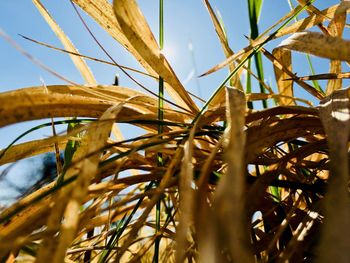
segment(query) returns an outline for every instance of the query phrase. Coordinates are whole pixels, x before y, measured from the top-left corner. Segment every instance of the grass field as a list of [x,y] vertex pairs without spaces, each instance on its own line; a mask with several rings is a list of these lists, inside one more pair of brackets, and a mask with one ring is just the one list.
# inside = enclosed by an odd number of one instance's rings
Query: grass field
[[[216,73],[224,67],[230,72],[208,99],[203,101],[186,89],[162,53],[165,42],[163,0],[159,0],[159,9],[153,11],[159,18],[159,35],[155,36],[135,0],[72,0],[72,9],[80,8],[137,59],[145,71],[141,71],[118,64],[110,57],[109,63],[119,68],[140,90],[114,85],[99,85],[85,61],[97,58],[81,55],[40,1],[32,1],[65,48],[59,50],[70,56],[84,80],[84,84],[74,83],[37,61],[32,62],[65,81],[66,85],[48,84],[0,93],[0,127],[32,120],[43,120],[43,124],[27,131],[0,152],[0,166],[47,153],[53,156],[53,176],[25,193],[15,203],[0,209],[0,262],[290,262],[350,262],[350,214],[348,144],[350,123],[349,90],[342,84],[350,75],[345,69],[350,61],[350,42],[342,37],[348,29],[346,20],[350,7],[350,1],[342,1],[323,10],[318,9],[318,1],[287,1],[292,9],[278,21],[271,21],[271,27],[261,33],[258,26],[263,0],[247,0],[250,26],[247,30],[248,46],[232,51],[226,34],[225,23],[208,0],[203,1],[220,43],[226,59],[217,65],[208,65],[208,72],[201,72],[201,78]],[[291,60],[296,52],[304,54],[308,60],[311,73],[318,65],[311,62],[310,55],[329,60],[329,72],[298,77],[294,72],[298,65]],[[17,141],[24,136],[43,127],[51,127],[53,136],[23,143]],[[119,131],[122,123],[143,131],[142,135],[130,138]],[[264,70],[264,63],[270,63],[274,70],[271,75],[277,86],[276,91],[265,79],[269,71]],[[156,91],[137,80],[140,75],[150,77],[158,87]],[[0,35],[24,55],[34,60],[1,30]],[[312,101],[294,95],[297,88],[312,97]],[[56,132],[57,127],[65,127],[65,133]],[[273,41],[278,44],[271,49],[266,47]],[[49,45],[29,38],[38,45]],[[255,82],[259,87],[259,92],[254,91]],[[253,102],[262,102],[258,109]],[[0,178],[6,177],[6,168]]]

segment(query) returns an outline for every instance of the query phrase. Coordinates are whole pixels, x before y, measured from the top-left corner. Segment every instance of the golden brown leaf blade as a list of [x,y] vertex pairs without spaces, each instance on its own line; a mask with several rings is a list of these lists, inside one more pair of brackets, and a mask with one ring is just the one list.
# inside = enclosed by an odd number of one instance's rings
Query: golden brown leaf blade
[[285,73],[294,81],[298,84],[308,92],[314,96],[319,99],[323,99],[324,97],[324,95],[319,91],[310,85],[304,82],[298,78],[295,74],[288,70],[288,68],[286,67],[269,52],[266,49],[262,48],[262,52],[273,64],[275,69],[276,68],[277,68]]
[[193,228],[194,220],[194,216],[193,212],[194,206],[194,191],[192,187],[193,179],[193,166],[192,162],[193,154],[193,143],[196,127],[195,125],[191,131],[189,139],[186,142],[184,146],[184,156],[182,161],[181,168],[179,183],[179,200],[180,218],[176,233],[176,262],[180,263],[184,261],[186,257],[186,253],[190,247],[191,237],[191,229]]
[[[280,96],[281,95],[283,95],[292,97],[294,96],[293,87],[293,80],[286,80],[289,76],[289,74],[279,67],[274,66],[274,70],[278,88]],[[278,48],[274,49],[272,54],[276,59],[280,61],[280,62],[284,68],[288,69],[289,72],[292,72],[292,63],[291,52],[292,51],[281,48]],[[294,100],[286,98],[280,98],[279,100],[279,104],[282,105],[295,105],[295,104]]]
[[85,151],[85,156],[89,156],[82,161],[81,170],[78,177],[74,183],[74,191],[72,191],[65,209],[64,216],[65,219],[62,224],[61,227],[60,235],[54,256],[55,262],[61,262],[65,255],[67,249],[74,239],[78,228],[80,210],[80,206],[82,205],[83,201],[88,193],[88,187],[97,172],[100,159],[100,155],[99,150],[105,146],[111,130],[117,116],[121,110],[123,105],[118,103],[117,105],[110,107],[101,117],[97,123],[97,125],[92,125],[88,128],[86,136],[83,139],[87,145],[83,147]]
[[[342,1],[339,5],[335,13],[333,18],[330,22],[328,26],[328,30],[330,35],[334,37],[338,37],[341,38],[342,36],[346,21],[346,13],[348,8],[349,10],[350,6],[350,2],[346,2]],[[335,79],[333,80],[329,80],[327,84],[326,93],[328,95],[332,93],[334,91],[342,88],[342,79]],[[342,72],[341,61],[337,60],[331,60],[330,65],[330,69],[329,73],[332,74],[338,74]]]
[[[339,5],[335,5],[322,11],[322,16],[320,15],[314,14],[304,19],[302,19],[290,26],[284,28],[277,32],[274,38],[278,38],[285,35],[290,34],[308,29],[322,22],[327,19],[331,20],[338,6]],[[199,76],[205,76],[215,72],[219,70],[228,65],[242,56],[242,55],[252,51],[253,48],[256,47],[265,41],[269,37],[263,34],[262,34],[248,46],[227,58],[223,61]],[[285,17],[288,18],[289,16]]]
[[[111,3],[106,0],[72,0],[87,13],[112,37],[116,40],[128,50],[140,63],[147,71],[150,75],[154,76],[158,75],[162,75],[155,71],[133,46],[125,35],[118,22],[114,14],[113,7]],[[170,76],[175,79],[171,79],[170,82],[166,82],[165,86],[167,90],[172,97],[181,106],[185,108],[193,109],[196,113],[198,110],[194,103],[190,98],[186,98],[188,95],[184,94],[184,87],[180,88],[181,90],[177,91],[176,88],[179,88],[179,81],[174,78],[174,74],[175,75],[169,67],[170,67],[168,63],[166,63],[168,67],[165,75]],[[163,65],[166,62],[162,62]],[[172,85],[175,87],[170,87]],[[184,98],[181,98],[182,95]]]
[[[26,158],[52,151],[52,145],[57,144],[61,150],[64,149],[65,145],[67,142],[67,136],[60,136],[58,137],[53,137],[45,139],[35,140],[11,146],[0,159],[0,165],[17,161]],[[0,157],[1,155],[5,150],[0,151]]]
[[306,53],[325,58],[334,59],[332,60],[350,61],[350,41],[342,39],[338,37],[327,36],[321,33],[315,32],[302,32],[293,34],[293,35],[280,43],[279,47],[301,52]]
[[148,202],[146,202],[144,212],[143,210],[142,214],[133,225],[121,247],[119,251],[120,252],[117,256],[116,261],[119,262],[121,258],[128,249],[132,244],[136,237],[138,232],[145,222],[149,214],[158,201],[161,196],[164,192],[164,191],[171,181],[173,175],[175,171],[180,163],[183,156],[183,147],[178,147],[170,163],[167,167],[167,169],[164,175],[161,180],[160,184],[158,185],[157,190],[152,196]]
[[[35,5],[52,30],[57,36],[64,46],[67,51],[72,52],[78,54],[77,50],[73,44],[65,34],[49,13],[41,2],[40,0],[32,0]],[[83,58],[78,56],[70,55],[71,58],[76,67],[79,71],[84,79],[85,79],[86,83],[92,85],[96,85],[97,83],[93,75],[93,74],[86,63]]]
[[[125,88],[113,86],[113,89],[109,89],[110,86],[86,87],[80,90],[80,86],[60,85],[55,85],[51,86],[46,86],[50,93],[46,93],[42,87],[36,87],[21,89],[0,94],[0,127],[19,122],[38,119],[54,117],[75,117],[73,116],[98,118],[112,105],[119,102],[125,102],[129,105],[124,105],[123,109],[120,114],[118,120],[123,121],[129,120],[133,118],[138,119],[156,119],[157,109],[156,100],[139,92]],[[184,116],[180,113],[167,110],[165,105],[166,114],[165,120],[171,120],[177,122],[182,122]],[[101,99],[101,97],[106,97],[106,99]]]
[[344,251],[350,251],[350,201],[348,184],[349,180],[348,155],[348,142],[350,126],[350,108],[349,89],[334,92],[320,103],[319,112],[327,137],[329,149],[330,163],[330,170],[331,172],[327,191],[324,202],[325,214],[324,225],[318,252],[318,262],[330,262],[336,258],[338,262],[346,263],[350,261],[350,254]]
[[[325,21],[326,20],[331,20],[333,17],[338,7],[338,3],[337,5],[332,6],[323,10],[320,12],[316,12],[303,19],[301,19],[289,26],[284,28],[277,33],[276,36],[277,38],[285,35],[303,31],[313,27]],[[310,9],[313,13],[316,9]]]
[[[218,19],[209,1],[210,0],[204,0],[204,3],[207,9],[210,16],[216,32],[219,39],[225,55],[227,58],[232,56],[234,53],[230,47],[225,33],[223,28]],[[242,85],[239,78],[239,74],[235,74],[231,79],[230,81],[230,85],[237,88],[241,90],[243,90]],[[233,71],[235,67],[234,62],[233,62],[229,64],[230,73],[231,72]]]
[[122,31],[136,51],[151,68],[169,84],[166,87],[170,95],[179,105],[188,109],[194,113],[199,112],[197,107],[179,80],[166,59],[161,52],[154,37],[152,32],[138,6],[135,0],[119,0],[114,2],[114,6],[113,4],[115,14]]
[[[308,8],[307,6],[307,11],[310,16],[313,15],[317,15],[317,17],[324,17],[324,16],[320,10],[313,5],[309,3]],[[325,34],[328,34],[328,30],[327,29],[323,24],[322,22],[321,22],[317,24],[317,25],[321,31]],[[308,1],[304,0],[299,0],[297,1],[301,4],[300,5],[304,6],[308,4]]]
[[245,136],[244,128],[245,122],[245,118],[246,102],[244,93],[236,89],[230,88],[226,88],[227,116],[228,127],[226,128],[224,136],[226,140],[224,141],[226,150],[225,157],[227,165],[227,172],[224,177],[220,180],[215,194],[214,207],[214,215],[217,221],[217,236],[218,256],[223,248],[226,248],[233,262],[254,262],[250,246],[250,239],[247,218],[245,208],[245,179],[244,175],[245,163],[244,158]]

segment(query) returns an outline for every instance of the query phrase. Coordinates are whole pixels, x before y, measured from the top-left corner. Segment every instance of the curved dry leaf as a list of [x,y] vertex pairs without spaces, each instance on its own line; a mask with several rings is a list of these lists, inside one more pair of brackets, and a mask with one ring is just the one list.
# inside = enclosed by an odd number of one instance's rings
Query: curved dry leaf
[[[30,120],[40,119],[54,117],[89,117],[96,118],[100,117],[105,110],[114,104],[117,100],[113,101],[105,100],[88,95],[83,95],[82,91],[75,91],[68,93],[46,93],[44,88],[30,88],[2,93],[0,95],[0,127],[19,122]],[[146,104],[142,105],[146,100],[141,96],[135,99],[136,104],[132,104],[133,97],[128,98],[130,105],[125,105],[118,117],[118,121],[123,122],[134,119],[139,120],[152,120],[156,119],[157,113],[157,107]],[[184,114],[168,111],[164,119],[175,122],[184,122]],[[71,87],[74,90],[74,86],[52,86],[47,88],[54,88],[59,87],[64,91],[70,90]],[[122,102],[122,88],[119,95]],[[105,91],[102,87],[101,93]],[[146,125],[139,125],[145,127],[149,127]],[[153,103],[153,99],[148,101]],[[76,96],[74,93],[81,94]]]
[[88,193],[88,186],[90,185],[91,181],[97,173],[100,160],[100,154],[98,151],[105,146],[114,122],[122,108],[122,103],[109,108],[101,117],[97,122],[97,125],[89,125],[86,136],[83,139],[82,146],[78,150],[83,148],[85,156],[90,155],[92,156],[84,159],[81,163],[79,175],[71,187],[74,189],[69,197],[69,199],[65,208],[64,217],[65,219],[62,224],[59,238],[55,253],[53,258],[59,263],[64,257],[68,247],[74,239],[78,228],[80,207]]
[[332,6],[323,10],[319,13],[317,12],[303,19],[299,20],[291,25],[281,30],[276,34],[276,38],[278,38],[285,35],[303,31],[308,29],[325,21],[326,20],[331,20],[334,16],[335,13],[338,8],[339,4]]
[[0,121],[0,127],[14,123],[31,120],[54,117],[64,117],[81,116],[97,118],[109,107],[113,104],[111,102],[94,99],[78,96],[55,94],[30,94],[23,92],[25,93],[17,94],[12,97],[10,93],[0,94],[0,112],[1,116]]
[[[347,11],[350,7],[350,2],[346,2],[342,1],[339,5],[335,13],[333,18],[330,22],[328,26],[328,30],[330,35],[332,36],[341,38],[342,36],[346,21],[346,13]],[[342,88],[342,79],[337,79],[333,80],[328,80],[326,91],[327,96],[328,95],[330,94],[334,91]],[[341,61],[337,60],[331,60],[330,65],[330,69],[329,73],[332,74],[338,74],[342,72]]]
[[184,154],[182,162],[181,167],[179,182],[179,211],[180,215],[179,222],[176,233],[176,262],[181,263],[185,261],[186,255],[188,250],[191,246],[190,240],[192,240],[191,233],[191,229],[193,228],[194,220],[195,216],[193,212],[194,206],[194,191],[192,187],[193,179],[193,165],[192,161],[193,155],[193,144],[196,128],[195,124],[191,130],[190,135],[184,146]]
[[264,118],[267,118],[280,115],[287,115],[292,114],[299,115],[314,116],[318,116],[318,112],[315,108],[299,106],[280,106],[276,107],[262,110],[261,111],[249,112],[246,117],[246,123],[250,123],[257,120]]
[[[1,243],[5,242],[9,242],[18,236],[25,237],[29,236],[31,232],[38,228],[40,226],[44,224],[49,212],[50,199],[46,198],[37,203],[33,204],[28,207],[23,211],[15,216],[12,220],[0,225],[0,239]],[[6,216],[6,209],[1,215],[1,219]],[[0,251],[0,255],[4,257],[3,253],[7,254],[7,251]]]
[[[35,5],[53,31],[57,36],[60,40],[66,49],[67,51],[72,52],[78,54],[77,50],[73,44],[65,34],[49,13],[45,8],[41,2],[40,0],[32,0]],[[78,56],[70,55],[71,58],[73,62],[85,80],[87,84],[94,85],[98,84],[97,83],[93,75],[93,74],[86,63],[83,58]]]
[[335,11],[334,15],[328,26],[328,30],[331,35],[341,37],[343,33],[345,27],[346,21],[346,17],[347,13],[350,8],[350,2],[348,1],[341,1],[341,2],[337,7]]
[[269,52],[266,49],[262,48],[261,50],[264,55],[273,63],[275,69],[277,69],[283,71],[283,73],[287,75],[294,81],[312,95],[319,99],[323,99],[324,97],[324,95],[319,91],[310,85],[304,82],[300,79],[293,73],[284,65],[278,60]]
[[119,0],[114,2],[113,6],[115,14],[121,29],[131,44],[142,58],[146,61],[151,68],[169,84],[166,88],[172,98],[181,106],[197,114],[198,109],[193,101],[179,80],[166,59],[161,52],[155,39],[148,25],[135,0]]
[[[165,80],[165,75],[169,78],[170,76],[170,82],[166,79],[165,87],[169,93],[172,97],[177,103],[185,108],[193,109],[193,112],[197,112],[198,110],[194,103],[182,86],[176,77],[174,73],[167,62],[161,61],[164,68],[166,74],[160,74],[154,70],[142,56],[138,52],[130,42],[122,30],[114,14],[113,8],[110,2],[106,0],[71,0],[83,9],[87,13],[111,36],[126,48],[140,63],[147,71],[147,72],[153,76],[158,75],[162,75]],[[175,90],[179,88],[179,91]],[[161,54],[157,54],[158,56]]]
[[[296,106],[277,106],[279,107],[270,108],[258,111],[246,111],[246,124],[248,124],[261,119],[266,118],[272,117],[280,115],[288,115],[290,114],[301,115],[318,116],[318,111],[314,108],[310,107]],[[224,121],[225,107],[221,106],[212,110],[204,112],[203,117],[199,120],[200,126],[201,126],[215,122]]]
[[123,33],[114,15],[113,10],[111,3],[107,0],[71,0],[75,3],[94,19],[106,32],[126,48],[129,52],[133,54],[138,61],[145,67],[148,72],[150,67],[146,64],[130,44],[128,40]]
[[[222,147],[223,138],[222,136],[208,157],[205,161],[201,169],[199,180],[196,182],[197,186],[197,192],[196,190],[194,209],[193,213],[196,213],[195,219],[196,239],[198,244],[199,262],[215,262],[216,254],[216,235],[215,237],[216,230],[216,226],[212,223],[213,221],[214,215],[207,201],[209,197],[210,193],[207,182],[208,182],[212,169],[212,166],[217,155],[219,151]],[[197,126],[201,126],[199,121]]]
[[[310,1],[302,0],[298,0],[299,4],[303,6],[308,5],[307,10],[307,11],[310,16],[313,15],[317,15],[322,17],[324,16],[320,10],[313,5],[308,2]],[[324,34],[329,34],[328,30],[321,22],[317,24],[317,25]]]
[[326,133],[330,154],[330,169],[331,173],[329,181],[329,185],[325,197],[325,221],[318,252],[318,262],[329,262],[336,258],[338,262],[350,262],[350,254],[343,251],[350,251],[350,201],[348,184],[349,180],[348,153],[348,140],[350,132],[350,90],[347,89],[334,92],[320,103],[319,109],[320,117]]
[[[80,202],[86,195],[87,188],[92,178],[97,172],[97,166],[99,162],[100,154],[96,150],[101,148],[100,145],[105,145],[106,141],[104,137],[105,133],[109,136],[111,128],[114,122],[113,116],[119,113],[123,105],[121,104],[112,104],[106,111],[106,115],[110,118],[106,120],[104,115],[102,115],[104,119],[88,125],[88,132],[82,139],[81,144],[73,156],[72,161],[72,165],[68,167],[64,175],[64,179],[68,179],[78,174],[76,181],[63,188],[61,191],[56,194],[52,205],[51,212],[46,222],[47,228],[52,229],[61,228],[60,235],[53,237],[48,235],[42,242],[42,244],[38,251],[37,262],[47,262],[55,255],[53,258],[54,262],[61,262],[64,257],[66,249],[75,233],[78,222],[78,212],[80,208]],[[96,153],[91,156],[87,157],[90,153]],[[109,131],[106,131],[106,127],[109,127]],[[63,214],[65,218],[62,224]],[[73,213],[69,214],[70,209]],[[99,127],[101,131],[97,132]],[[57,244],[59,247],[57,250]]]
[[[257,126],[253,126],[249,127],[247,131],[247,135],[246,152],[245,159],[247,163],[254,163],[257,157],[262,154],[264,150],[274,145],[279,142],[287,141],[291,140],[312,134],[323,134],[322,126],[319,118],[315,117],[307,116],[301,117],[294,117],[287,119],[282,119],[276,118],[274,122],[266,122],[261,124]],[[249,117],[247,115],[247,120]]]
[[[46,87],[49,93],[70,94],[75,95],[91,98],[107,100],[113,102],[125,102],[133,97],[133,99],[128,102],[142,105],[143,104],[145,109],[148,106],[157,107],[157,100],[152,97],[148,96],[141,92],[126,87],[111,85],[82,86],[66,85],[48,85]],[[10,92],[16,93],[22,91],[28,93],[41,93],[45,91],[45,88],[40,86],[36,87],[37,86],[16,90]],[[168,109],[167,105],[164,106]],[[137,98],[136,101],[134,98]]]
[[[57,143],[60,150],[64,149],[67,142],[67,136],[58,136],[60,137],[55,137],[38,140],[34,140],[29,142],[19,144],[11,146],[6,152],[0,159],[0,165],[17,161],[26,158],[41,154],[48,152],[53,151],[53,144]],[[4,150],[0,151],[0,156],[2,154]]]
[[[281,30],[274,35],[274,38],[278,38],[287,34],[298,32],[308,29],[322,22],[327,19],[331,20],[338,6],[339,5],[335,5],[328,8],[322,11],[321,10],[322,16],[315,14],[308,17],[300,20],[292,25]],[[244,48],[236,53],[232,55],[222,62],[218,64],[206,72],[200,75],[202,77],[210,74],[217,71],[231,63],[239,58],[244,54],[252,52],[253,48],[258,46],[270,37],[262,34],[248,46]]]
[[350,61],[350,41],[342,39],[338,37],[327,36],[321,33],[315,32],[303,32],[299,33],[295,33],[290,37],[281,42],[279,46],[280,48],[284,48],[301,52],[306,53],[325,58],[344,61]]
[[[292,10],[292,11],[278,21],[261,34],[260,36],[255,39],[251,41],[250,45],[249,45],[236,53],[230,56],[224,61],[215,66],[206,72],[200,75],[200,77],[208,75],[216,71],[217,71],[231,63],[237,60],[245,54],[249,55],[249,54],[253,49],[261,44],[269,38],[271,38],[272,37],[267,35],[271,30],[281,23],[289,18],[293,15],[294,15],[295,10]],[[242,61],[245,58],[241,58]]]
[[[210,16],[216,32],[219,39],[225,55],[227,58],[232,56],[234,53],[230,47],[225,33],[223,28],[218,19],[209,1],[210,0],[204,0],[204,3],[206,6]],[[243,89],[239,76],[239,74],[235,74],[231,79],[230,81],[230,85],[237,88],[241,90],[243,90]],[[234,62],[233,62],[229,64],[230,73],[231,72],[235,69],[235,67]]]
[[244,169],[245,165],[244,158],[245,136],[244,128],[245,122],[245,118],[246,102],[244,93],[236,89],[226,88],[226,92],[227,110],[226,110],[228,126],[225,131],[225,138],[224,142],[226,150],[225,157],[227,165],[227,173],[219,182],[215,193],[214,208],[214,215],[217,221],[217,254],[219,257],[221,249],[226,248],[233,262],[254,262],[253,255],[250,246],[250,240],[247,222],[247,217],[245,209],[245,197],[244,199],[245,186]]
[[120,248],[120,252],[117,256],[116,261],[118,262],[120,259],[128,249],[133,242],[137,234],[137,233],[144,224],[149,214],[158,201],[161,196],[169,185],[170,184],[176,169],[177,169],[180,162],[183,156],[183,147],[178,147],[173,157],[172,158],[170,163],[167,167],[167,169],[159,185],[158,186],[157,190],[151,198],[145,205],[145,209],[144,210],[138,219],[133,225],[125,240]]
[[[293,80],[286,80],[289,76],[289,74],[284,71],[283,68],[289,69],[287,70],[292,73],[292,61],[291,52],[292,51],[281,48],[275,48],[272,53],[276,60],[277,60],[281,63],[282,67],[282,69],[279,68],[274,65],[274,70],[277,83],[278,90],[280,95],[286,95],[284,96],[294,97],[293,86]],[[295,105],[295,101],[291,99],[285,98],[283,98],[283,97],[279,99],[279,104],[282,105]]]
[[[336,78],[338,79],[329,79],[327,83],[326,91],[326,95],[330,95],[333,91],[338,90],[342,88],[342,79],[340,78]],[[341,61],[337,60],[331,60],[330,65],[329,73],[332,74],[339,74],[342,72],[342,68]]]

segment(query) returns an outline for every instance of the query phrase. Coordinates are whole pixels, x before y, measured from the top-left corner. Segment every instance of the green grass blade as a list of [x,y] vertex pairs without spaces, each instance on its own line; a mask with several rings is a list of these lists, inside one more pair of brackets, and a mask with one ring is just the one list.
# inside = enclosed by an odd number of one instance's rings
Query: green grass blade
[[[155,217],[156,225],[156,236],[154,246],[154,253],[153,262],[158,263],[159,261],[159,250],[161,238],[158,234],[161,228],[160,224],[161,206],[161,198],[156,205],[156,219]],[[163,122],[164,116],[164,80],[160,75],[159,79],[158,106],[158,120]],[[163,0],[159,0],[159,44],[160,50],[163,50],[164,44],[164,11]],[[163,166],[163,158],[162,153],[157,153],[157,166]],[[158,127],[158,134],[162,134],[164,130],[161,124]],[[156,182],[155,186],[158,186],[158,182]]]
[[[251,32],[250,37],[252,40],[256,39],[259,35],[258,22],[261,12],[263,1],[261,0],[248,0],[249,21],[250,23]],[[264,75],[262,59],[261,53],[256,53],[254,56],[256,71],[257,69],[257,74],[260,80],[264,82]],[[261,83],[259,83],[260,91],[261,93],[265,93],[265,89]],[[262,100],[263,108],[267,108],[267,102],[266,100]]]
[[[309,54],[306,54],[306,56],[310,70],[312,75],[315,75],[316,74],[312,63],[311,58]],[[314,88],[323,94],[325,94],[325,93],[319,84],[317,80],[312,80],[312,82],[314,86]]]
[[[68,140],[64,152],[64,163],[63,167],[62,174],[60,174],[57,180],[57,184],[61,184],[64,179],[64,176],[67,169],[71,164],[74,153],[75,153],[80,145],[80,142],[73,140]],[[69,123],[67,127],[67,132],[69,132],[73,130],[77,127],[77,124],[73,123]]]
[[[246,85],[246,94],[248,94],[252,93],[252,85],[251,76],[248,72],[247,74]],[[253,102],[249,101],[247,102],[247,106],[249,109],[253,109]],[[250,70],[251,68],[251,59],[250,61],[249,59],[247,68]]]

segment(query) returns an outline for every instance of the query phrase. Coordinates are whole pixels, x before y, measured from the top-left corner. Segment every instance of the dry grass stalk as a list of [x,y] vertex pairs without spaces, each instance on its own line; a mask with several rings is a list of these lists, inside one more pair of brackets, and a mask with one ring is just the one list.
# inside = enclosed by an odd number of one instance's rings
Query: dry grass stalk
[[[72,151],[72,156],[58,177],[23,196],[10,206],[0,210],[0,257],[1,261],[72,262],[149,262],[158,260],[164,262],[301,262],[305,260],[348,262],[350,218],[348,181],[349,89],[343,89],[341,79],[350,75],[341,71],[341,62],[349,62],[349,41],[342,38],[350,2],[345,1],[321,11],[317,7],[317,1],[298,1],[299,5],[242,49],[235,53],[231,49],[222,23],[213,10],[209,1],[204,1],[227,59],[202,75],[208,75],[228,65],[230,74],[200,111],[163,55],[146,20],[135,1],[72,0],[136,58],[153,79],[163,78],[171,100],[163,106],[164,120],[158,118],[159,106],[157,97],[125,87],[98,85],[81,56],[39,0],[32,0],[65,47],[62,51],[70,54],[87,85],[80,85],[68,81],[68,85],[49,85],[45,87],[29,87],[0,94],[0,127],[25,121],[61,117],[77,117],[77,120],[57,121],[52,125],[71,123],[77,127],[62,134],[21,144],[14,143],[0,152],[0,165],[12,163],[56,149]],[[278,89],[276,93],[262,78],[257,81],[269,92],[244,94],[245,88],[240,78],[243,71],[257,79],[254,73],[246,68],[247,61],[260,51],[273,64]],[[295,51],[330,59],[330,73],[299,78],[292,71],[292,57]],[[115,123],[127,123],[145,130],[142,136],[125,139],[111,135]],[[272,99],[276,105],[262,109],[246,109],[247,102]],[[265,46],[269,41],[287,35],[292,34],[270,53]],[[323,91],[305,82],[311,80],[330,79]],[[294,90],[301,87],[313,97],[313,101],[295,97]],[[308,17],[296,22],[292,19],[303,10],[308,10]],[[317,26],[322,32],[304,31]],[[236,87],[224,88],[228,81]],[[311,106],[320,99],[320,107]],[[155,223],[159,213],[160,227]],[[154,249],[160,236],[160,247]],[[33,60],[57,76],[52,70]],[[163,158],[159,166],[159,152]],[[72,149],[74,143],[81,145]],[[159,126],[164,129],[159,135]]]

